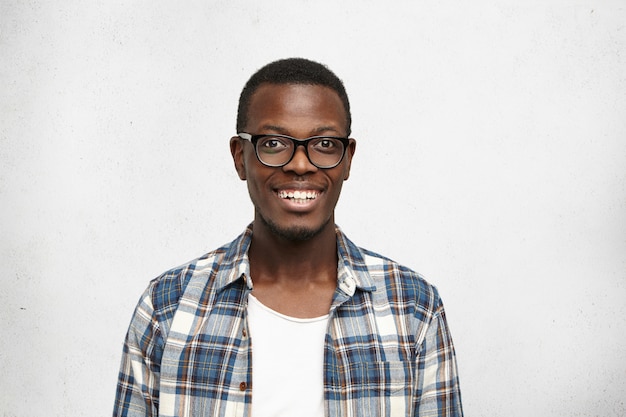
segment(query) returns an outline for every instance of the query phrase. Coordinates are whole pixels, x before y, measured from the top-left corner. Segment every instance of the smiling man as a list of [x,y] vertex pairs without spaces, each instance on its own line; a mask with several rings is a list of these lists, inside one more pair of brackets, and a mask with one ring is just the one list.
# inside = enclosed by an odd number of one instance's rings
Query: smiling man
[[253,75],[240,94],[236,134],[229,142],[237,175],[246,182],[254,208],[254,221],[235,241],[152,280],[138,304],[126,337],[113,416],[290,416],[307,417],[338,416],[462,416],[462,411],[454,350],[439,293],[417,273],[375,253],[356,247],[335,224],[334,211],[344,181],[348,179],[357,142],[350,137],[351,119],[349,101],[342,82],[326,66],[304,59],[289,59],[272,62]]

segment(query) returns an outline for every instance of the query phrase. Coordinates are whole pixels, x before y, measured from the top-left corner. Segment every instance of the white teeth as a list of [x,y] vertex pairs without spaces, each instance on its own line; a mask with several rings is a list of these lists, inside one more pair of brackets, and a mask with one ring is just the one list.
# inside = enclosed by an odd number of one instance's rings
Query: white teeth
[[287,192],[282,190],[278,192],[278,197],[285,199],[290,199],[297,200],[303,202],[309,199],[314,199],[317,197],[317,193],[314,191],[291,191]]

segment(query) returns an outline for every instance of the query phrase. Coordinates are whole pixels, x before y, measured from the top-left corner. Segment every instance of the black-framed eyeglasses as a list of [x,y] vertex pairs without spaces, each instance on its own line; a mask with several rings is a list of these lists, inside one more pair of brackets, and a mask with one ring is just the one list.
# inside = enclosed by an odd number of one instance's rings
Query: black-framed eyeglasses
[[326,169],[333,168],[340,164],[344,156],[349,143],[349,138],[330,136],[315,136],[304,139],[298,139],[286,135],[274,134],[266,134],[254,135],[242,132],[237,134],[241,139],[248,140],[253,144],[257,158],[262,164],[271,167],[281,167],[289,163],[292,159],[298,146],[304,146],[305,152],[310,162],[318,168]]

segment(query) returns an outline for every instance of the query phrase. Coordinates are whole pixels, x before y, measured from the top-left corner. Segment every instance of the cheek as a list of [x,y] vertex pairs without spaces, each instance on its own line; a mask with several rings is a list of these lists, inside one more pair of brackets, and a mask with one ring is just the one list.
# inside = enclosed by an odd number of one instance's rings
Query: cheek
[[263,167],[257,166],[259,165],[257,161],[248,159],[244,165],[244,170],[246,177],[247,185],[249,192],[251,196],[256,196],[256,198],[260,198],[265,190],[265,185],[267,176],[263,171]]
[[351,162],[351,158],[349,158],[346,162],[346,163],[343,170],[344,173],[343,178],[344,181],[348,179],[350,175]]
[[242,158],[242,171],[248,181],[252,180],[258,176],[257,162],[256,157],[253,152],[251,153],[248,149],[246,153],[245,151]]
[[332,194],[334,195],[334,199],[336,200],[338,199],[341,192],[344,180],[344,178],[348,173],[348,171],[346,171],[342,170],[333,181],[333,190]]
[[263,200],[264,202],[263,194],[258,183],[249,177],[247,181],[247,187],[250,200],[257,209],[259,205],[263,206]]

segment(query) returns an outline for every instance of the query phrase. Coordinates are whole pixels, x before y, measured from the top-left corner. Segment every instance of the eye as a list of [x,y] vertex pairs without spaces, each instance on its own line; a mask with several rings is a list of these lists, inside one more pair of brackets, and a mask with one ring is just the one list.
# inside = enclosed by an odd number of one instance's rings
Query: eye
[[330,138],[320,138],[312,143],[312,150],[322,153],[334,153],[342,151],[342,143],[336,139]]
[[265,141],[263,144],[264,147],[267,147],[272,148],[280,146],[280,142],[274,139],[272,139]]
[[260,140],[257,146],[258,150],[267,153],[275,153],[280,152],[287,149],[291,146],[290,141],[286,139],[278,137],[265,137]]

